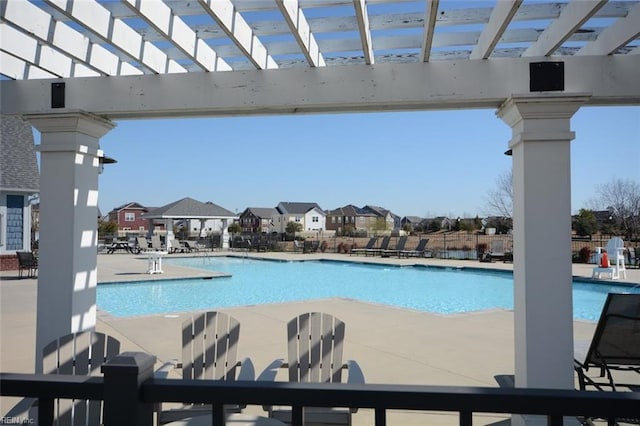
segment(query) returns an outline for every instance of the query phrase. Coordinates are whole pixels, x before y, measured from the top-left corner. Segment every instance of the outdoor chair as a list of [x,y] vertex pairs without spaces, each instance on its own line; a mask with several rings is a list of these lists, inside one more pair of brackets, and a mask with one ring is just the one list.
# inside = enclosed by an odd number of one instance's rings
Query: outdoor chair
[[386,249],[387,251],[391,238],[392,237],[386,236],[384,237],[383,237],[382,241],[379,247],[371,249],[365,250],[365,256],[371,255],[374,256],[383,253]]
[[371,237],[365,247],[361,248],[352,248],[350,251],[350,255],[354,255],[354,254],[358,255],[362,253],[366,253],[367,250],[370,250],[374,248],[378,238],[376,237]]
[[[259,381],[274,381],[280,368],[288,370],[288,378],[290,382],[314,383],[342,383],[343,369],[348,371],[347,383],[364,383],[364,376],[357,362],[350,360],[343,363],[342,359],[345,330],[345,324],[337,318],[325,313],[313,312],[301,314],[289,321],[287,325],[288,347],[288,363],[281,359],[277,359],[268,366],[258,378]],[[323,425],[351,425],[351,415],[357,409],[318,407],[308,407],[303,409],[304,424]],[[279,407],[265,406],[270,418],[274,418],[289,424],[293,421],[291,407]]]
[[[103,333],[86,331],[77,333],[68,334],[53,341],[44,347],[43,352],[42,370],[44,374],[58,374],[80,376],[95,376],[100,375],[102,365],[120,353],[120,341]],[[18,406],[14,407],[16,413],[20,412],[24,406],[30,411],[38,409],[38,423],[42,425],[55,424],[60,426],[65,425],[94,425],[103,424],[102,413],[102,400],[79,400],[59,399],[51,402],[53,406],[53,418],[46,418],[47,410],[41,410],[36,399],[24,399]],[[30,413],[29,418],[36,418],[35,413]]]
[[23,272],[27,271],[29,279],[35,277],[37,272],[38,266],[37,257],[31,252],[17,252],[19,267],[19,278],[23,278]]
[[[640,391],[640,294],[627,294],[609,293],[607,297],[588,350],[583,361],[574,360],[574,367],[578,377],[579,386],[582,391],[591,389],[619,391],[624,388],[634,391]],[[640,423],[640,415],[634,419],[616,419],[624,422]]]
[[[166,363],[156,371],[155,376],[160,377],[167,376],[171,370],[178,368],[182,369],[182,379],[187,380],[198,380],[202,379],[231,381],[238,380],[255,380],[255,373],[253,365],[249,358],[238,361],[237,355],[240,330],[240,323],[233,317],[221,312],[209,311],[188,319],[182,323],[182,362],[173,360]],[[158,425],[200,416],[212,415],[211,405],[188,404],[183,407],[158,412]],[[237,406],[225,406],[225,415],[231,413],[238,413],[245,407]],[[210,419],[207,424],[212,424]]]
[[430,239],[426,238],[427,239],[421,239],[414,250],[402,250],[399,255],[399,257],[403,257],[403,256],[407,258],[412,257],[425,257],[426,247]]
[[490,248],[489,252],[484,254],[482,260],[480,261],[491,262],[495,260],[502,260],[506,262],[508,259],[512,259],[511,255],[505,251],[504,245],[504,241],[501,239],[496,239],[490,242]]
[[408,237],[407,236],[403,236],[399,238],[395,248],[393,249],[388,249],[384,250],[381,252],[381,256],[384,257],[395,256],[400,257],[402,251],[404,251],[404,248],[408,239]]

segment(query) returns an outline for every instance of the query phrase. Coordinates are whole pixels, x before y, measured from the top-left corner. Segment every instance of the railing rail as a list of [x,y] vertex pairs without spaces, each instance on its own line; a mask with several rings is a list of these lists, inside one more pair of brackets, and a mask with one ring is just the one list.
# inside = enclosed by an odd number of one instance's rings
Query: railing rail
[[[153,408],[160,402],[212,403],[213,425],[224,425],[223,405],[240,403],[250,405],[285,405],[293,407],[293,426],[303,425],[303,407],[321,406],[375,409],[375,426],[386,426],[386,411],[394,409],[457,412],[460,426],[472,425],[472,413],[536,415],[546,416],[549,425],[562,425],[564,416],[586,416],[604,418],[612,425],[615,418],[637,418],[640,405],[640,392],[610,392],[540,389],[367,384],[328,384],[273,382],[233,382],[209,380],[154,379],[148,367],[156,358],[140,353],[125,353],[116,358],[116,363],[105,363],[104,377],[77,377],[71,376],[0,373],[0,395],[39,398],[41,403],[57,397],[104,400],[104,424],[108,426],[122,424],[152,425],[153,421]],[[39,412],[40,425],[51,424],[53,404],[44,403],[44,408],[52,412]]]

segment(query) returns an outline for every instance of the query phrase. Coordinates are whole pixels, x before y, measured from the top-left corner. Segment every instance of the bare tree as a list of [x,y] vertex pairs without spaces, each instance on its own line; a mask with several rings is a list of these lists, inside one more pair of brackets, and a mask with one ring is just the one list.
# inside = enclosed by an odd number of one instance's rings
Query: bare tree
[[640,183],[630,180],[614,179],[604,184],[600,185],[596,188],[597,198],[595,201],[599,209],[604,210],[608,210],[616,224],[626,235],[632,235],[640,232]]
[[486,200],[488,207],[488,215],[500,216],[510,218],[512,218],[513,210],[513,175],[512,170],[508,170],[499,175],[496,179],[496,188],[487,194]]

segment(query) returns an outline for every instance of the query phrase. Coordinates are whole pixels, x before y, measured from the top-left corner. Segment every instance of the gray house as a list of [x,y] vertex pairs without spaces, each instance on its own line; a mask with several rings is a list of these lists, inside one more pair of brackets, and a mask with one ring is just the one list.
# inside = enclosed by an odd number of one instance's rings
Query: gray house
[[32,126],[17,116],[0,116],[0,123],[0,266],[1,270],[17,269],[17,260],[16,251],[31,251],[31,230],[32,226],[30,200],[39,193],[39,172],[34,144]]

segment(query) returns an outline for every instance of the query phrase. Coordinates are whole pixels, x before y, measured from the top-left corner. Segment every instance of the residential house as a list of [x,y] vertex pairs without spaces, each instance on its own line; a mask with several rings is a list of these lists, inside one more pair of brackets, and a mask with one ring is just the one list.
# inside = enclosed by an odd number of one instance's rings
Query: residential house
[[248,207],[239,215],[239,222],[242,227],[242,232],[251,234],[262,233],[268,233],[277,232],[274,223],[275,225],[274,219],[277,219],[278,213],[275,208],[268,208]]
[[148,222],[142,216],[150,210],[150,209],[136,202],[130,202],[115,208],[108,213],[108,220],[117,223],[118,227],[118,234],[138,233],[142,235],[148,231]]
[[19,116],[9,116],[3,115],[0,119],[0,262],[0,270],[12,270],[18,268],[17,251],[32,251],[32,231],[31,200],[33,196],[39,193],[39,174],[32,127]]
[[317,203],[305,202],[280,202],[275,209],[277,211],[274,223],[274,229],[279,233],[285,233],[288,222],[302,223],[302,231],[321,231],[326,230],[326,214]]
[[334,231],[339,235],[354,233],[355,234],[368,233],[375,229],[375,223],[379,217],[374,212],[357,207],[353,205],[348,205],[327,212],[326,221],[326,229]]
[[363,207],[363,210],[369,211],[382,218],[386,221],[387,225],[386,230],[399,230],[401,227],[401,218],[397,215],[393,214],[391,211],[378,206],[367,205]]
[[420,217],[416,216],[405,216],[400,220],[401,228],[404,229],[407,227],[409,232],[413,232],[417,230],[422,231],[422,223],[424,219]]
[[448,231],[452,230],[454,226],[453,219],[443,216],[432,218],[427,218],[423,219],[420,225],[425,232],[440,230],[444,231]]

